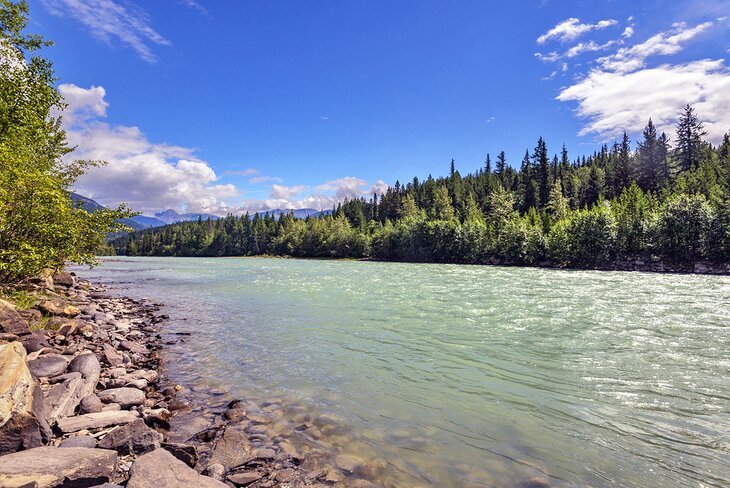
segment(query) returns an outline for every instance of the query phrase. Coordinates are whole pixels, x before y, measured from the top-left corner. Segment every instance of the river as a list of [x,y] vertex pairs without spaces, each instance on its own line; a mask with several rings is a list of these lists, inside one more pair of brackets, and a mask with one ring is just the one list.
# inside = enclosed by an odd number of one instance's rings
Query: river
[[380,482],[385,486],[515,487],[528,482],[547,482],[551,486],[730,487],[730,277],[537,269],[531,268],[252,258],[112,258],[96,269],[76,269],[84,278],[107,284],[117,293],[161,301],[171,318],[166,329],[192,332],[168,369],[181,383],[227,390],[232,395],[262,400],[272,396],[341,421],[342,429],[323,439],[335,452],[388,462]]

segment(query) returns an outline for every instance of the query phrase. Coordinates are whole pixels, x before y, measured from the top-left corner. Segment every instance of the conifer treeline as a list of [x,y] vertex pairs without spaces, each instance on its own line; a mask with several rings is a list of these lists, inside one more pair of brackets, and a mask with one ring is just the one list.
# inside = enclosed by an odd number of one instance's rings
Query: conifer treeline
[[452,161],[449,177],[416,179],[404,185],[398,182],[381,196],[351,200],[338,205],[330,215],[302,220],[287,214],[278,220],[271,215],[231,216],[217,220],[181,223],[131,234],[113,242],[118,253],[131,255],[202,256],[284,255],[304,257],[344,257],[410,261],[470,263],[505,262],[524,264],[549,263],[574,266],[597,265],[619,259],[650,258],[686,263],[701,259],[724,263],[730,259],[730,134],[718,148],[703,140],[706,133],[692,106],[687,105],[679,118],[675,143],[664,134],[659,134],[650,119],[634,151],[627,134],[610,147],[606,145],[592,155],[571,160],[565,147],[550,159],[546,141],[540,137],[533,152],[526,151],[518,171],[510,166],[503,151],[493,161],[488,154],[483,169],[462,177]]

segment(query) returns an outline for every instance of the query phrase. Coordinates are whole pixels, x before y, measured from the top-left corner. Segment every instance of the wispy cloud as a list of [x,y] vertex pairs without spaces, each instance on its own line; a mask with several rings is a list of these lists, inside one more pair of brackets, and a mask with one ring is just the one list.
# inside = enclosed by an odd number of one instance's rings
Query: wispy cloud
[[713,26],[713,22],[706,22],[689,28],[685,23],[675,23],[670,30],[656,34],[642,43],[619,49],[615,54],[597,59],[598,63],[605,69],[614,71],[629,72],[645,66],[647,57],[658,55],[664,56],[679,53],[683,48],[684,44]]
[[230,170],[224,171],[223,175],[238,176],[253,176],[261,174],[258,169],[252,168],[247,168],[240,170]]
[[157,45],[168,46],[172,44],[152,27],[146,14],[142,9],[131,3],[122,4],[113,0],[41,0],[50,13],[59,17],[71,18],[79,23],[94,37],[110,45],[118,42],[131,48],[145,61],[154,63],[156,59],[151,46]]
[[613,19],[602,20],[594,24],[583,23],[577,18],[569,18],[555,26],[544,34],[537,38],[538,44],[543,44],[551,40],[557,40],[563,42],[571,41],[576,39],[586,33],[593,30],[600,30],[617,25],[617,21]]
[[180,0],[180,3],[185,6],[192,9],[196,10],[202,14],[206,16],[210,13],[209,12],[202,4],[195,0]]

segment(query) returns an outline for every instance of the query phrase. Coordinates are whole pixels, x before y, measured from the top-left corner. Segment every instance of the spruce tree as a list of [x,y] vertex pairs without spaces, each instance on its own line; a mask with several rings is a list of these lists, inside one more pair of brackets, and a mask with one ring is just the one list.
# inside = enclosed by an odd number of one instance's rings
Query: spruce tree
[[677,125],[677,138],[675,152],[681,170],[685,171],[696,168],[700,162],[702,139],[707,133],[704,129],[702,122],[698,118],[692,105],[687,104],[680,116]]
[[546,144],[543,138],[540,136],[533,156],[534,163],[538,169],[539,201],[539,206],[542,207],[546,205],[549,198],[550,184],[550,174],[549,163]]
[[660,174],[660,163],[659,159],[660,153],[659,142],[655,126],[650,118],[642,133],[644,139],[639,144],[639,184],[645,189],[654,191],[659,188]]

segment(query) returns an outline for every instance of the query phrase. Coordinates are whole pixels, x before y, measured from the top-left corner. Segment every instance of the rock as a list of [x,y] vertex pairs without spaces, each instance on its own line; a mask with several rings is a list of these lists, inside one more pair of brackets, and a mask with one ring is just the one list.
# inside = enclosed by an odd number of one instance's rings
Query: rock
[[5,488],[26,487],[46,488],[55,487],[88,487],[107,482],[116,466],[117,458],[116,452],[107,450],[83,448],[62,448],[49,446],[36,448],[7,455],[1,458],[0,469],[0,486]]
[[222,464],[218,463],[213,463],[208,466],[204,471],[205,475],[210,477],[219,481],[223,481],[225,474],[225,468]]
[[209,463],[221,463],[227,470],[241,465],[250,459],[248,452],[250,448],[250,443],[246,434],[229,426],[227,426],[222,436],[216,445]]
[[153,409],[147,408],[142,410],[142,416],[144,419],[146,424],[151,427],[161,427],[169,430],[170,426],[169,421],[171,415],[168,409],[162,408]]
[[21,341],[27,352],[30,353],[38,351],[45,347],[49,347],[48,339],[45,331],[33,331],[28,335],[22,336]]
[[261,479],[262,475],[260,473],[253,471],[248,472],[243,472],[230,475],[227,478],[230,482],[237,486],[245,486]]
[[51,431],[46,419],[45,407],[40,386],[27,367],[25,350],[19,342],[13,342],[5,345],[0,345],[0,455],[41,446],[45,442],[51,437]]
[[349,455],[343,454],[337,456],[335,460],[337,467],[346,472],[350,473],[354,472],[356,468],[362,461],[356,457]]
[[[101,372],[101,366],[95,354],[90,352],[84,353],[77,356],[69,363],[68,371],[81,373],[84,378],[90,381],[94,379],[94,388]],[[93,387],[92,389],[88,394],[93,393]]]
[[67,438],[61,442],[60,446],[65,448],[72,447],[94,448],[97,446],[97,442],[95,438],[89,435],[80,435]]
[[244,409],[240,408],[233,408],[226,410],[225,415],[226,419],[233,423],[239,422],[246,417],[246,413]]
[[710,272],[710,267],[705,264],[701,263],[695,263],[694,268],[694,273],[701,274],[706,274]]
[[80,402],[80,410],[82,414],[90,413],[94,413],[101,412],[104,405],[101,401],[96,394],[93,393],[83,398]]
[[209,428],[211,425],[210,421],[202,417],[198,416],[191,418],[188,416],[173,416],[170,420],[171,428],[167,440],[170,442],[186,442],[201,432]]
[[45,401],[47,406],[47,420],[52,424],[57,418],[73,416],[80,401],[78,390],[83,381],[81,374],[77,372],[69,374],[72,376],[61,383],[57,384],[46,393]]
[[296,474],[296,470],[290,468],[286,468],[276,473],[275,478],[279,483],[289,483],[295,478]]
[[137,412],[125,411],[110,411],[80,415],[72,417],[61,418],[57,420],[57,425],[60,431],[64,433],[76,432],[86,428],[88,430],[101,428],[113,425],[123,425],[133,421],[139,418]]
[[72,318],[80,314],[80,310],[74,306],[70,305],[60,299],[43,300],[37,307],[42,312],[51,315],[62,316]]
[[60,286],[67,288],[73,287],[75,283],[75,279],[70,273],[66,272],[62,272],[57,274],[52,277],[54,284]]
[[359,477],[374,481],[380,479],[385,471],[387,464],[381,460],[373,460],[356,465],[353,472]]
[[162,434],[155,431],[147,426],[142,419],[138,419],[112,431],[99,441],[98,447],[105,449],[113,449],[123,455],[130,454],[138,455],[150,452],[160,447],[163,438]]
[[102,356],[105,361],[112,367],[116,367],[120,366],[123,362],[123,358],[122,354],[117,351],[111,344],[104,343]]
[[23,318],[12,304],[4,300],[0,300],[0,332],[4,332],[19,335],[24,335],[30,333],[28,321]]
[[112,388],[99,392],[98,395],[99,399],[104,403],[118,403],[123,409],[144,404],[145,396],[143,392],[135,388],[125,387],[119,388]]
[[138,457],[131,467],[131,476],[126,488],[174,488],[185,487],[210,488],[226,488],[227,485],[210,477],[199,474],[194,470],[174,457],[171,453],[163,449],[159,449]]
[[109,483],[105,483],[100,485],[96,485],[93,487],[90,488],[124,488],[120,485]]
[[170,452],[175,457],[191,467],[195,467],[198,462],[199,458],[196,447],[194,445],[178,443],[163,443],[161,447]]
[[41,322],[42,316],[41,311],[34,309],[29,309],[27,310],[17,310],[18,313],[28,324],[31,327]]
[[28,361],[28,367],[35,377],[52,377],[62,374],[66,371],[68,364],[67,360],[62,355],[56,354],[46,354],[34,360]]

